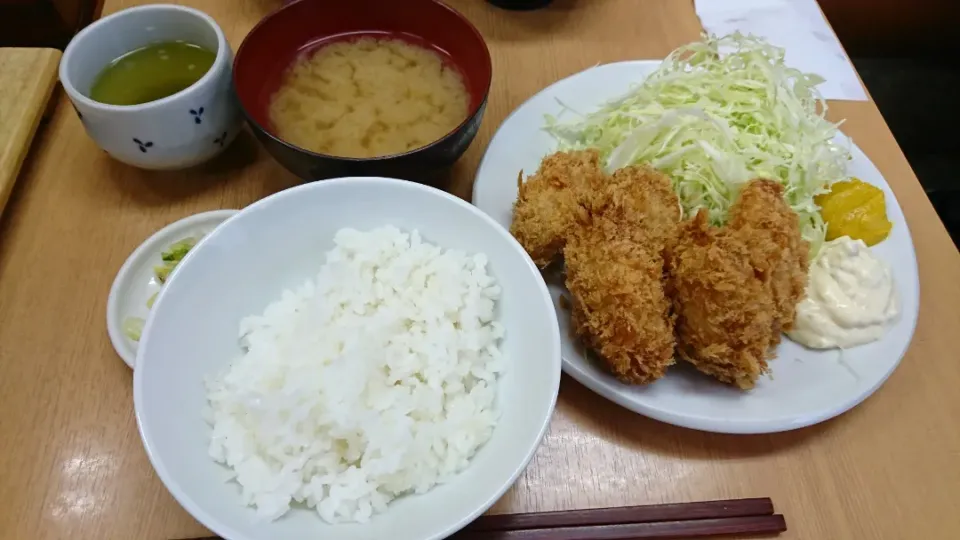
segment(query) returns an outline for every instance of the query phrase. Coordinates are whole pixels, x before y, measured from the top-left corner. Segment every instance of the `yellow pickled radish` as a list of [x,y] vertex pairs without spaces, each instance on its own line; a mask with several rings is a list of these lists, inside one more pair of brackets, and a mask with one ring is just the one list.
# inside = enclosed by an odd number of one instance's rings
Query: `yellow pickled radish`
[[820,213],[827,225],[826,239],[830,241],[843,236],[862,240],[870,247],[884,240],[889,234],[893,224],[887,219],[884,194],[880,188],[852,177],[851,180],[838,182],[832,185],[829,193],[816,196],[815,201],[821,208]]

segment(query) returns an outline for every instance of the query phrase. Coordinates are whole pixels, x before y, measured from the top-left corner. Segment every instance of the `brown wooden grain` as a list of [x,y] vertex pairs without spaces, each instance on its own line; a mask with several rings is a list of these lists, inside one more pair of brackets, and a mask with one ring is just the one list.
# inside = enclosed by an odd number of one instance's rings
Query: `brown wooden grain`
[[61,54],[59,50],[36,48],[0,48],[0,216],[3,211],[37,128],[57,79],[57,70]]
[[[177,505],[154,474],[141,446],[132,408],[131,373],[110,347],[104,324],[106,296],[115,273],[131,250],[158,227],[198,211],[242,206],[297,182],[266,156],[249,135],[242,135],[222,158],[195,171],[166,173],[141,172],[110,160],[88,139],[68,102],[63,97],[47,129],[40,132],[0,226],[0,537],[13,539],[144,540],[203,536],[208,533]],[[666,425],[629,413],[565,377],[551,428],[527,471],[492,510],[502,513],[768,496],[791,521],[784,539],[960,539],[960,391],[960,370],[956,342],[960,329],[960,257],[873,103],[833,103],[831,118],[847,118],[846,129],[891,183],[909,222],[918,253],[922,299],[920,318],[913,344],[900,367],[873,397],[840,418],[801,431],[763,436],[731,436],[700,433]],[[551,10],[519,13],[501,11],[480,0],[452,1],[481,29],[492,51],[495,73],[487,115],[478,138],[454,170],[456,194],[468,197],[475,167],[495,128],[511,110],[549,83],[599,62],[660,57],[701,31],[689,0],[555,0]],[[279,5],[280,0],[194,0],[185,2],[209,13],[220,23],[235,48],[258,19]],[[132,0],[106,0],[105,14],[129,5]]]

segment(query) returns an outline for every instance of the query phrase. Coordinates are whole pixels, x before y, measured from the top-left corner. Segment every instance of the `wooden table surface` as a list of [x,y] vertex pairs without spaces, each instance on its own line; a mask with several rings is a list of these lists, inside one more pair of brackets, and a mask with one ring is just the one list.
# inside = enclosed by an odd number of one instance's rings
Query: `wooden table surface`
[[0,48],[0,215],[2,213],[30,146],[57,80],[57,69],[61,55],[60,50],[39,48]]
[[[110,348],[104,320],[106,298],[113,276],[131,250],[154,230],[181,217],[209,209],[241,207],[297,182],[262,151],[249,135],[242,135],[223,157],[197,170],[173,173],[145,173],[110,160],[87,136],[66,98],[60,95],[56,113],[36,141],[0,225],[0,537],[18,539],[160,539],[193,536],[206,532],[172,498],[155,475],[142,448],[132,406],[131,372]],[[500,513],[770,495],[790,526],[786,539],[960,539],[960,355],[955,344],[960,332],[960,258],[874,103],[832,103],[832,119],[847,118],[844,129],[864,149],[893,187],[907,217],[917,249],[922,294],[920,318],[913,343],[901,366],[873,397],[840,418],[800,431],[764,436],[728,436],[701,433],[660,424],[620,409],[565,377],[550,431],[524,476],[493,509]],[[482,131],[455,171],[455,193],[467,198],[476,165],[495,128],[510,111],[547,84],[599,62],[662,57],[676,46],[697,38],[700,28],[689,0],[556,0],[551,10],[528,13],[502,12],[479,0],[452,1],[482,30],[493,55],[495,78]],[[214,16],[236,49],[249,29],[281,0],[193,0],[186,2]],[[105,14],[128,6],[137,0],[106,0]]]

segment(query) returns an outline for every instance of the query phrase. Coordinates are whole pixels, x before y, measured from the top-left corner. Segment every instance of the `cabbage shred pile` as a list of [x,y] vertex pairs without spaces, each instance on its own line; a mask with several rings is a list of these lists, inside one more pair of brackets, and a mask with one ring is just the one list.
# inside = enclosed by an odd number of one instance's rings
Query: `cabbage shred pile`
[[599,149],[610,171],[632,164],[648,164],[669,175],[678,194],[685,217],[691,217],[702,208],[708,211],[711,224],[722,225],[742,185],[755,177],[775,179],[786,187],[785,198],[800,219],[802,236],[811,243],[811,255],[815,254],[824,240],[826,227],[813,198],[834,182],[846,178],[846,163],[850,158],[848,149],[833,142],[840,126],[826,121],[827,104],[815,87],[824,80],[784,65],[784,51],[761,39],[736,33],[725,37],[705,36],[703,40],[677,49],[666,58],[660,67],[627,95],[569,123],[548,116],[546,130],[559,141],[560,150]]

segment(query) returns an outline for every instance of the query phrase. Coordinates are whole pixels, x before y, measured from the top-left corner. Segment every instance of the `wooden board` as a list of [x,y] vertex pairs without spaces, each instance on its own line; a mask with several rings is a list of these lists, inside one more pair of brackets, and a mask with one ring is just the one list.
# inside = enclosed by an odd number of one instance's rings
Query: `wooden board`
[[61,52],[54,49],[26,48],[0,48],[0,215],[2,213],[18,175],[57,79],[57,73]]

